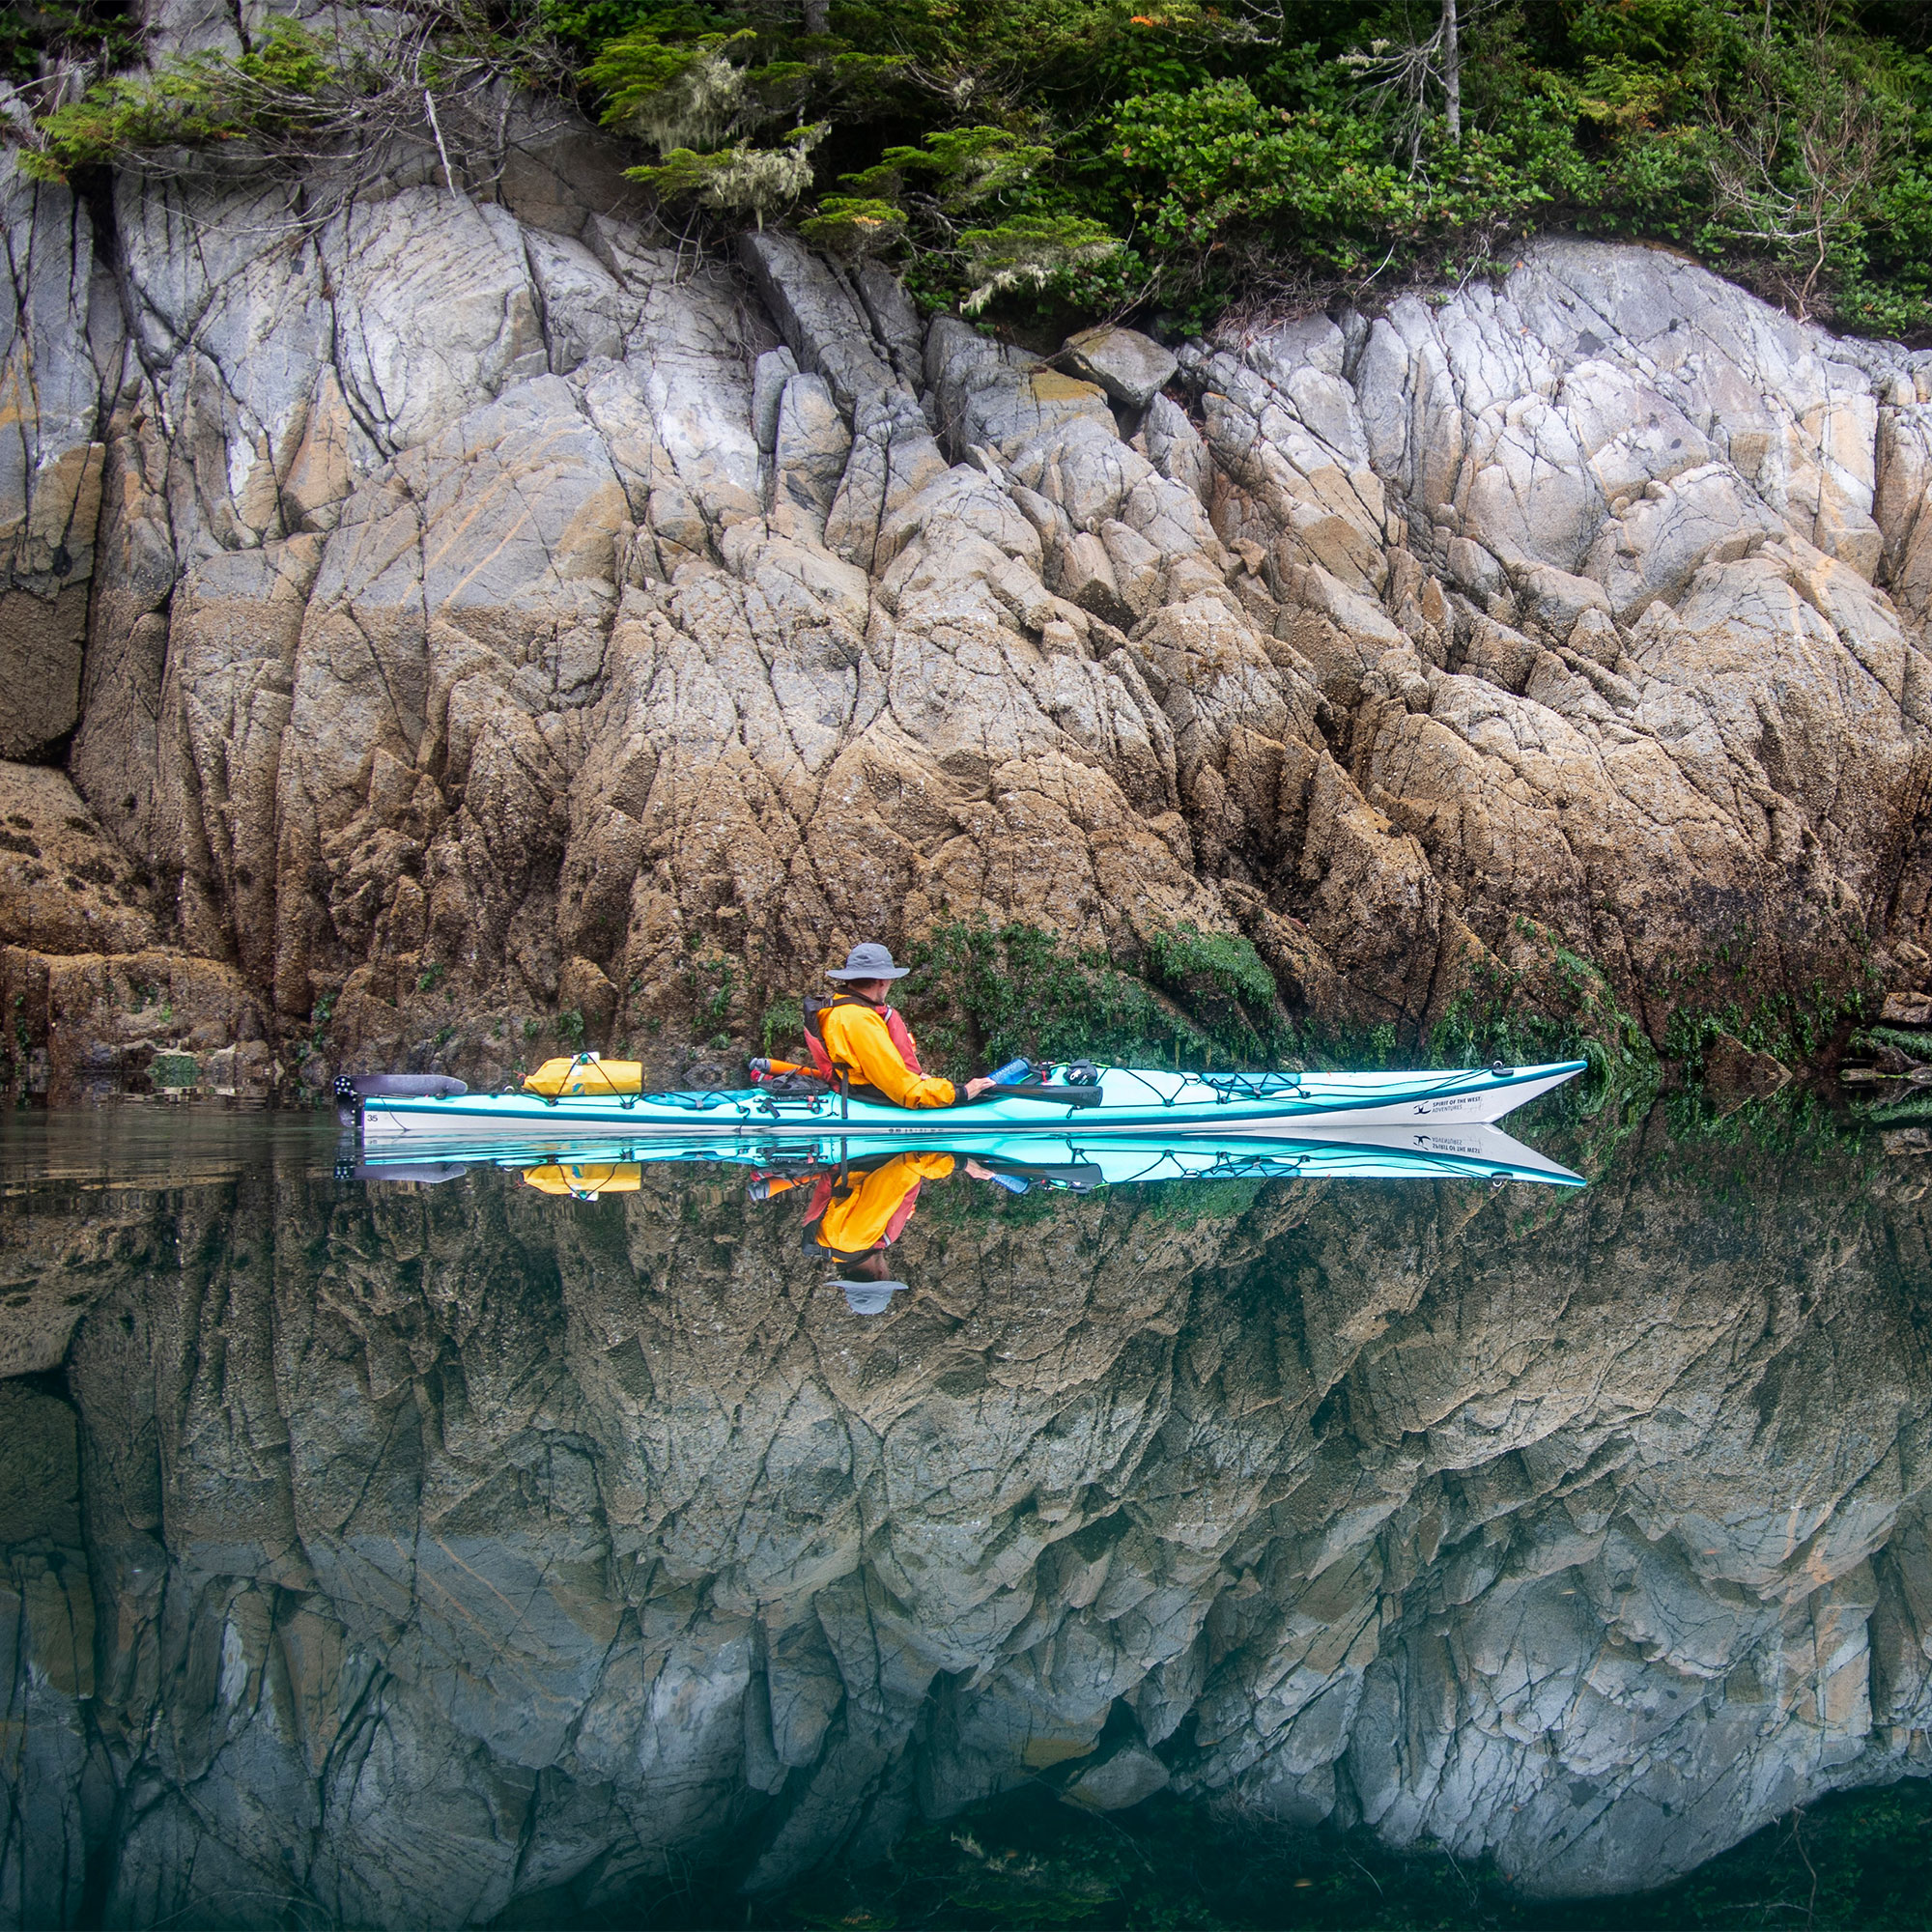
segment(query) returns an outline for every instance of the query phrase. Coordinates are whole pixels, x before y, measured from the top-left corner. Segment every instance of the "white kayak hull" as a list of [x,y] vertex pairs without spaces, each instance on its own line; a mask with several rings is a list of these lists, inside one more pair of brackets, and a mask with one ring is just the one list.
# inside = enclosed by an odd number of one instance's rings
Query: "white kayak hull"
[[1105,1069],[1098,1089],[1075,1090],[1082,1104],[1042,1094],[934,1109],[904,1109],[829,1094],[784,1100],[759,1088],[717,1093],[570,1097],[550,1101],[526,1094],[367,1097],[360,1108],[364,1146],[527,1139],[534,1135],[632,1136],[649,1140],[709,1142],[728,1134],[767,1141],[847,1133],[910,1145],[969,1145],[982,1137],[1077,1137],[1240,1138],[1321,1129],[1447,1128],[1491,1124],[1585,1070],[1581,1061],[1532,1066],[1364,1074],[1208,1075],[1127,1068]]

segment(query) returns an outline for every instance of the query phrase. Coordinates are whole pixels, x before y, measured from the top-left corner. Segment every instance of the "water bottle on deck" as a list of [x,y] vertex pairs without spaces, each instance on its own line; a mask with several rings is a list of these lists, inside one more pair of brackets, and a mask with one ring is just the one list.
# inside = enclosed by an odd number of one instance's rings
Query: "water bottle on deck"
[[1009,1086],[1024,1083],[1031,1078],[1033,1070],[1031,1060],[1018,1057],[994,1071],[989,1077],[995,1085]]

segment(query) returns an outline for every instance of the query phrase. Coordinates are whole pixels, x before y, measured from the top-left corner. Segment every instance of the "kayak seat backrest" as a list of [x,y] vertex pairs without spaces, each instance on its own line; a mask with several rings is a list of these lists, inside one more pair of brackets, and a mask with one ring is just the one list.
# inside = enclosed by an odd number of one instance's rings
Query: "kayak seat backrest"
[[824,995],[808,995],[802,1002],[803,1027],[809,1053],[816,1076],[829,1083],[836,1083],[837,1073],[823,1041],[822,1033],[823,1016],[838,996]]
[[831,1083],[813,1074],[802,1073],[784,1073],[766,1076],[758,1082],[758,1091],[776,1098],[788,1099],[801,1099],[816,1097],[832,1091]]
[[440,1074],[407,1074],[384,1073],[350,1076],[347,1083],[357,1097],[440,1098],[465,1094],[468,1091],[466,1082],[452,1076]]

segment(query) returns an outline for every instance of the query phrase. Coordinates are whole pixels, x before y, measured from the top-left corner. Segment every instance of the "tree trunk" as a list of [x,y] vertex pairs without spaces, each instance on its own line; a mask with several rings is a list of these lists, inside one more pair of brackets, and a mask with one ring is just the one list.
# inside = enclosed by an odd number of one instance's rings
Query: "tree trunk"
[[829,19],[830,0],[802,0],[804,29],[807,35],[815,37],[828,35],[829,31]]
[[1447,130],[1451,144],[1460,146],[1462,131],[1459,29],[1457,0],[1443,0],[1441,21],[1441,47]]

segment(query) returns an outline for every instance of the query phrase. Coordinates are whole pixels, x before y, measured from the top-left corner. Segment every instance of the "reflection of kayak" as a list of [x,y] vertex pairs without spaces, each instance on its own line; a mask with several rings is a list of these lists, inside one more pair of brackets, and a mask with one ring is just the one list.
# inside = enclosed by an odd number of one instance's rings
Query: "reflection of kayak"
[[1461,1126],[1492,1122],[1583,1070],[1584,1061],[1532,1066],[1378,1073],[1181,1073],[1131,1068],[1106,1068],[1097,1085],[1069,1086],[1058,1067],[1021,1089],[1000,1089],[973,1103],[914,1111],[825,1092],[796,1098],[761,1089],[611,1095],[574,1094],[551,1100],[527,1094],[365,1094],[359,1107],[364,1144],[469,1141],[559,1133],[635,1136],[651,1140],[820,1139],[830,1132],[905,1144],[978,1146],[983,1139],[1138,1136],[1225,1138],[1332,1127]]
[[[1325,1128],[1319,1132],[1166,1138],[1151,1134],[1089,1133],[1084,1123],[1059,1132],[932,1138],[923,1147],[969,1155],[982,1165],[1047,1187],[1085,1192],[1097,1185],[1181,1179],[1509,1179],[1581,1186],[1581,1178],[1489,1125]],[[493,1135],[470,1145],[440,1146],[438,1170],[451,1175],[477,1161],[521,1170],[542,1191],[584,1197],[638,1188],[641,1164],[653,1162],[723,1162],[796,1175],[836,1171],[906,1151],[904,1138],[867,1133],[827,1133],[811,1139],[727,1131],[707,1142],[639,1132],[636,1136],[543,1135],[513,1143]],[[354,1173],[364,1179],[427,1177],[413,1138],[369,1148]]]

